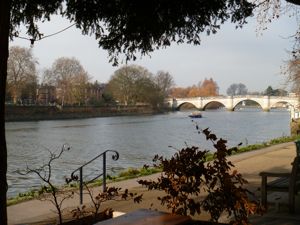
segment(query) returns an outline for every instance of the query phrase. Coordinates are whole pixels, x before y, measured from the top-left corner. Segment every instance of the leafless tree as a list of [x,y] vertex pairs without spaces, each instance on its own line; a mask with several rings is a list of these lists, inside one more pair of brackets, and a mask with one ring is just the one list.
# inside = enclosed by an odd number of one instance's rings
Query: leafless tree
[[231,96],[238,95],[244,95],[248,93],[248,89],[247,89],[246,85],[245,85],[242,83],[234,83],[229,86],[227,90],[227,94]]
[[286,78],[287,84],[290,84],[291,86],[291,90],[296,93],[299,94],[300,92],[300,57],[289,60],[288,62],[287,62],[283,72]]
[[27,84],[36,83],[37,81],[37,77],[36,66],[37,62],[34,58],[30,48],[29,49],[17,46],[11,46],[9,52],[8,67],[7,72],[8,76],[7,77],[7,87],[8,91],[11,95],[15,105],[20,98],[22,91],[26,86]]
[[51,68],[44,71],[43,81],[47,84],[53,85],[57,87],[57,96],[60,100],[61,105],[70,104],[76,104],[80,105],[81,103],[85,101],[85,94],[86,86],[90,78],[88,74],[78,60],[74,58],[61,57],[61,58],[56,59]]
[[[300,0],[288,0],[284,1],[280,0],[255,0],[254,2],[256,6],[257,20],[258,24],[257,29],[257,33],[262,34],[264,30],[268,29],[268,26],[273,20],[278,19],[283,15],[287,15],[294,18],[297,20],[298,25],[299,23],[299,12]],[[300,28],[299,25],[297,29],[296,29],[294,34],[290,36],[287,35],[286,38],[290,38],[294,39],[294,45],[292,50],[291,51],[292,55],[296,58],[299,57],[300,51]]]
[[39,197],[40,200],[47,200],[51,202],[55,207],[56,208],[59,219],[59,224],[62,224],[63,220],[62,219],[62,205],[65,200],[70,198],[73,197],[74,192],[68,190],[58,189],[54,184],[52,180],[52,174],[53,172],[52,167],[53,162],[58,159],[62,156],[63,152],[70,150],[70,146],[64,144],[58,153],[54,153],[49,150],[50,155],[49,160],[47,163],[37,168],[32,168],[28,166],[27,167],[24,171],[18,171],[19,174],[24,175],[32,174],[36,174],[44,184],[42,187],[41,195]]
[[174,87],[175,83],[173,78],[171,74],[168,72],[162,71],[158,71],[154,79],[155,79],[155,82],[158,86],[161,91],[162,94],[164,98],[168,97],[170,93],[171,88]]

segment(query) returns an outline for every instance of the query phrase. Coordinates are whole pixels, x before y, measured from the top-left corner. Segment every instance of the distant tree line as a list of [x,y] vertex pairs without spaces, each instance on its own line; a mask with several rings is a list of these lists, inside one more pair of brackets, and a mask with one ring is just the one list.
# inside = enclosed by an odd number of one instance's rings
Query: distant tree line
[[248,89],[245,87],[247,86],[241,83],[237,83],[239,84],[233,83],[235,84],[231,84],[228,88],[226,93],[228,93],[226,94],[230,96],[239,95],[246,95],[248,93]]
[[79,105],[96,103],[95,99],[102,100],[103,84],[99,84],[97,81],[93,83],[90,82],[90,77],[86,71],[77,59],[62,57],[55,60],[51,67],[44,70],[41,80],[39,78],[36,67],[38,62],[34,57],[30,49],[17,46],[12,46],[10,49],[10,55],[8,61],[8,75],[6,93],[6,102],[14,104],[58,104],[62,106],[67,105]]
[[15,104],[21,99],[26,97],[31,98],[36,95],[35,94],[38,82],[37,70],[36,69],[37,62],[34,58],[32,53],[30,49],[23,48],[19,47],[10,47],[10,55],[8,61],[8,66],[7,70],[8,76],[7,75],[6,101],[10,100]]
[[[34,57],[30,49],[14,46],[10,47],[10,56],[8,62],[8,74],[6,94],[6,101],[15,104],[59,104],[60,106],[71,105],[107,105],[111,104],[134,105],[148,105],[154,107],[159,107],[163,106],[164,100],[169,97],[177,98],[215,96],[219,95],[219,88],[216,81],[211,78],[200,81],[197,85],[193,85],[188,87],[176,87],[172,76],[169,72],[163,71],[158,71],[155,75],[145,68],[137,65],[124,66],[116,70],[107,83],[91,82],[91,77],[76,58],[61,57],[55,60],[50,68],[44,70],[40,80],[37,71],[37,66],[38,62]],[[253,94],[275,96],[284,96],[288,94],[284,89],[274,89],[270,86],[263,92],[249,92],[245,84],[241,83],[232,83],[227,90],[227,96]],[[293,83],[294,90],[298,90],[300,85],[298,84],[299,64],[297,60],[289,62],[289,78]]]
[[264,95],[273,96],[287,96],[288,94],[289,93],[285,90],[281,89],[274,89],[270,86],[267,86],[269,87],[264,91]]
[[173,77],[167,72],[159,70],[155,76],[145,68],[136,65],[126,66],[122,67],[115,71],[107,84],[97,82],[91,82],[91,77],[76,58],[61,57],[55,60],[51,67],[44,70],[40,80],[36,69],[38,62],[34,57],[30,49],[24,48],[17,46],[10,47],[10,56],[8,62],[8,74],[6,94],[6,102],[14,104],[57,104],[61,106],[70,105],[101,105],[116,104],[131,105],[144,104],[156,107],[162,106],[165,98],[169,96],[171,87],[174,85]]
[[274,89],[270,86],[267,87],[265,91],[261,92],[256,91],[252,92],[249,92],[245,84],[241,83],[232,83],[228,88],[226,92],[228,96],[245,95],[258,95],[277,96],[287,96],[288,94],[288,92],[286,90],[282,89]]
[[215,96],[219,95],[219,88],[216,81],[215,81],[211,78],[207,79],[206,77],[204,80],[204,81],[198,83],[198,85],[193,85],[185,88],[183,87],[175,87],[171,89],[170,93],[170,97],[178,98],[193,97],[200,97],[211,96]]
[[156,75],[154,75],[145,68],[137,65],[132,65],[128,66],[124,66],[117,70],[111,77],[107,85],[105,92],[108,95],[112,96],[119,104],[128,105],[148,104],[154,107],[159,107],[163,105],[165,98],[169,96],[170,91],[174,84],[173,77],[167,72],[162,71],[158,71]]

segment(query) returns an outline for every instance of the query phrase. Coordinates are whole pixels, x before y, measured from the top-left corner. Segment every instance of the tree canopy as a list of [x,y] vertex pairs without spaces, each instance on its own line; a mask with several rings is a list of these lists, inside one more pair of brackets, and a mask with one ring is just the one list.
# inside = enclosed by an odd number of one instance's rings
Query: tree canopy
[[180,87],[175,87],[171,89],[171,91],[170,95],[173,97],[177,98],[194,97],[200,97],[215,96],[219,95],[219,88],[216,81],[215,81],[211,78],[209,79],[205,78],[204,81],[198,83],[198,85],[193,85],[189,87],[184,88]]
[[228,96],[229,95],[231,96],[238,95],[244,95],[248,93],[248,90],[245,84],[241,83],[234,83],[232,84],[228,87],[228,88],[226,92]]
[[281,89],[274,89],[270,86],[268,86],[266,90],[265,90],[263,94],[265,95],[272,96],[287,96],[288,94],[289,93],[285,90]]
[[112,96],[116,100],[121,104],[127,105],[146,104],[150,104],[153,108],[157,107],[162,104],[167,92],[169,87],[173,80],[172,76],[168,73],[158,72],[156,76],[155,76],[145,68],[140,66],[134,65],[124,66],[119,69],[115,71],[107,85],[106,92]]
[[[37,62],[34,58],[32,53],[30,49],[23,48],[16,46],[12,46],[10,49],[10,55],[8,60],[7,83],[7,93],[11,96],[13,103],[16,103],[20,98],[23,93],[28,90],[29,87],[33,85],[34,87],[37,82],[37,77],[36,66]],[[31,91],[33,96],[35,95],[35,90]]]
[[60,14],[68,19],[81,29],[83,34],[94,35],[98,41],[100,46],[108,51],[114,64],[117,64],[119,53],[125,54],[126,60],[135,59],[137,50],[142,54],[147,54],[161,47],[168,46],[173,42],[181,43],[185,42],[196,45],[200,44],[200,33],[204,32],[209,35],[211,33],[216,33],[222,23],[229,20],[238,26],[242,26],[246,22],[246,18],[251,16],[255,5],[247,1],[242,2],[234,0],[228,0],[224,1],[214,0],[207,1],[197,0],[193,0],[186,2],[178,0],[169,0],[165,1],[157,0],[148,1],[126,0],[78,1],[70,0],[53,0],[47,1],[13,0],[11,10],[10,37],[18,36],[18,28],[21,24],[25,24],[29,35],[32,36],[32,43],[44,37],[42,33],[39,32],[38,21],[50,20],[51,14]]
[[61,58],[56,59],[51,68],[46,70],[44,73],[44,84],[54,85],[60,89],[59,98],[61,106],[65,104],[77,104],[79,105],[85,102],[85,88],[89,80],[89,76],[88,74],[78,60],[75,58],[59,57]]

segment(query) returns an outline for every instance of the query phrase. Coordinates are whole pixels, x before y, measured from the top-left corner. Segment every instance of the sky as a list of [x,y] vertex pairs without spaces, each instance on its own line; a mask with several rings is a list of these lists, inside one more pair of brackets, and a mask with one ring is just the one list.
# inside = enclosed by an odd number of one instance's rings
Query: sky
[[[127,65],[136,64],[144,67],[154,74],[161,70],[168,72],[173,76],[176,86],[185,87],[197,84],[207,78],[211,78],[218,83],[220,94],[225,94],[228,87],[234,83],[241,83],[245,84],[249,91],[256,91],[263,92],[269,85],[275,88],[285,88],[285,81],[284,76],[281,72],[286,61],[291,57],[288,51],[292,49],[294,39],[288,38],[296,32],[298,25],[295,18],[284,16],[268,25],[266,30],[257,33],[258,24],[255,17],[248,19],[248,23],[241,29],[236,29],[234,24],[227,23],[222,26],[220,31],[213,35],[207,36],[203,32],[201,46],[196,46],[184,44],[178,45],[174,43],[168,48],[155,51],[148,56],[138,57],[136,61],[127,62]],[[84,36],[79,29],[72,27],[63,32],[48,38],[36,42],[32,48],[33,55],[39,63],[38,68],[39,74],[42,74],[43,70],[50,67],[55,60],[60,57],[74,57],[80,61],[82,65],[92,78],[91,82],[97,80],[102,83],[108,82],[111,76],[120,67],[126,64],[119,64],[119,67],[114,67],[109,61],[108,53],[104,50],[98,47],[98,43],[93,36]],[[40,31],[46,35],[53,34],[69,26],[70,22],[58,16],[54,16],[50,22],[40,24]],[[10,46],[18,45],[23,47],[30,48],[30,42],[27,40],[16,38],[10,44]],[[20,36],[27,37],[22,27]]]

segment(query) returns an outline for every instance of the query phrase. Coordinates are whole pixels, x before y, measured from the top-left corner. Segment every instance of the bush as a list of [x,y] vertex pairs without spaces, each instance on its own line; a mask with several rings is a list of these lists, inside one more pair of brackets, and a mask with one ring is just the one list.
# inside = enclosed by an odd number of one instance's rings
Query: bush
[[[242,186],[248,182],[234,169],[234,165],[226,158],[239,149],[237,147],[228,149],[226,145],[227,140],[219,139],[207,129],[201,130],[196,126],[198,133],[203,133],[208,141],[212,142],[216,152],[210,156],[213,160],[206,162],[210,152],[206,150],[200,150],[199,147],[193,146],[184,148],[177,152],[171,159],[167,159],[161,156],[156,155],[153,160],[155,167],[162,168],[162,172],[157,181],[138,180],[138,182],[146,187],[150,190],[163,190],[167,195],[158,198],[162,204],[172,211],[172,213],[183,215],[191,215],[200,214],[203,209],[211,215],[212,222],[217,222],[222,214],[227,214],[230,219],[232,224],[249,224],[248,215],[264,212],[258,200],[250,200],[255,198],[254,194]],[[203,193],[205,194],[202,200],[196,197]]]

